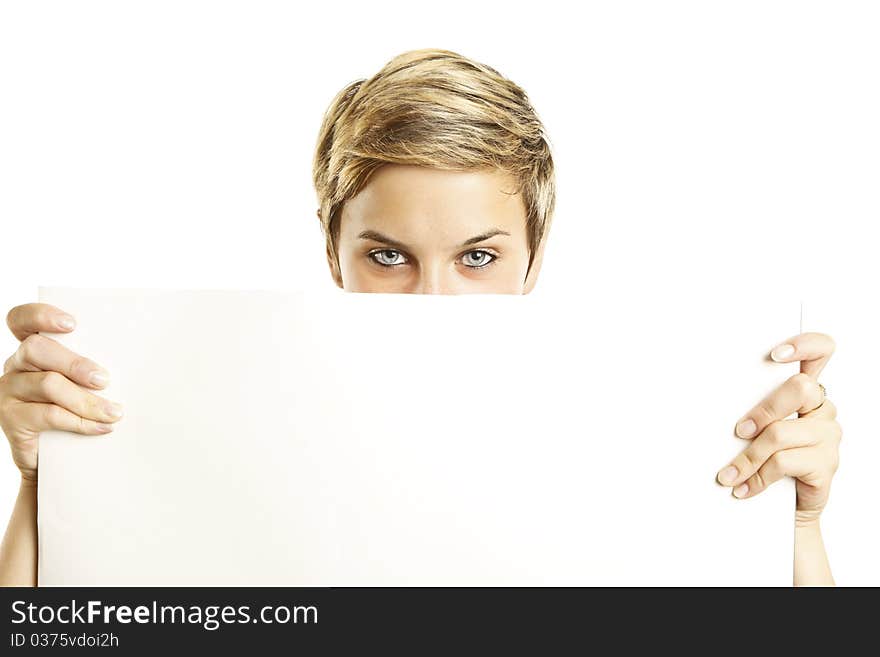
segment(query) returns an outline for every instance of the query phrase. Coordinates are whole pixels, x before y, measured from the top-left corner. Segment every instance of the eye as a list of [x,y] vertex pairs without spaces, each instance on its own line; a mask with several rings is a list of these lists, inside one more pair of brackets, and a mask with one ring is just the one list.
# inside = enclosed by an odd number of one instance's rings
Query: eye
[[483,268],[490,264],[498,258],[496,256],[486,250],[474,250],[469,252],[468,252],[462,256],[462,262],[467,266],[473,268]]
[[382,250],[371,251],[368,255],[373,261],[380,265],[388,267],[404,264],[407,262],[401,252],[393,249],[380,249]]

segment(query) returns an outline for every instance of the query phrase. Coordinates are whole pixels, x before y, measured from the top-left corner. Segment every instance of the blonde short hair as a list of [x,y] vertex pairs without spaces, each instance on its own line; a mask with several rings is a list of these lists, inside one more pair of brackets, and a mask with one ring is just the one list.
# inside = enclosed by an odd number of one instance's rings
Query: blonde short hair
[[420,49],[399,54],[372,77],[351,82],[337,94],[324,115],[313,161],[313,179],[319,202],[319,215],[329,258],[338,264],[339,225],[343,204],[363,190],[371,175],[384,164],[407,164],[462,171],[497,168],[513,176],[525,207],[531,267],[538,247],[549,227],[555,204],[555,177],[549,142],[542,125],[524,90],[492,68],[445,49]]

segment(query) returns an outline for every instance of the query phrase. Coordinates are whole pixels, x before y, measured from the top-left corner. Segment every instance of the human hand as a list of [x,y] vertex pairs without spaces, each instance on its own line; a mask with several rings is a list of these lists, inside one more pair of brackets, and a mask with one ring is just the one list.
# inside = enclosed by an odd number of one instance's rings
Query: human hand
[[12,308],[7,317],[7,324],[21,344],[14,354],[6,360],[0,382],[0,426],[9,440],[14,461],[25,480],[36,482],[38,463],[38,439],[41,432],[51,428],[89,435],[108,434],[122,415],[122,407],[79,387],[99,390],[107,386],[108,373],[96,363],[71,351],[53,339],[40,335],[39,331],[67,333],[75,329],[74,319],[56,307],[47,304],[33,303]]
[[[718,472],[717,479],[720,484],[732,487],[734,496],[740,499],[754,497],[785,475],[796,478],[797,501],[796,522],[800,526],[817,522],[827,501],[832,479],[838,467],[838,447],[842,434],[834,404],[824,396],[824,390],[817,382],[818,376],[829,360],[835,348],[834,342],[828,335],[817,333],[803,333],[777,346],[770,354],[775,362],[801,362],[801,371],[791,377],[742,417],[736,425],[735,433],[738,437],[750,440],[751,444],[730,463]],[[795,412],[799,413],[797,419],[783,419]]]

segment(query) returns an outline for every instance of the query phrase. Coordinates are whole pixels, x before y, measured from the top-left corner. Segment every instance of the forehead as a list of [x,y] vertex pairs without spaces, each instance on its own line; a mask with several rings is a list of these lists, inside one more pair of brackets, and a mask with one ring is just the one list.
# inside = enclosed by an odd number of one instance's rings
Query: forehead
[[365,228],[393,233],[395,238],[403,240],[416,240],[430,234],[439,238],[445,236],[452,240],[470,237],[489,228],[500,228],[514,235],[525,232],[525,208],[520,194],[515,194],[515,182],[512,176],[500,170],[464,171],[452,171],[408,165],[385,165],[375,172],[366,186],[359,194],[345,203],[342,214],[341,230],[343,235],[354,235]]

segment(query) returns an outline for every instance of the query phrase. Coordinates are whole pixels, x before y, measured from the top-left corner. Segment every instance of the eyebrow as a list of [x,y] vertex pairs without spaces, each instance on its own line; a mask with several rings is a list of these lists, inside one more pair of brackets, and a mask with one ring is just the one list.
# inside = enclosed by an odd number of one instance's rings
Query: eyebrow
[[[358,234],[358,238],[381,242],[406,251],[406,245],[383,234],[372,230],[364,230]],[[510,232],[495,228],[473,237],[463,242],[460,246],[469,246],[489,239],[497,235],[505,235],[509,236]]]

